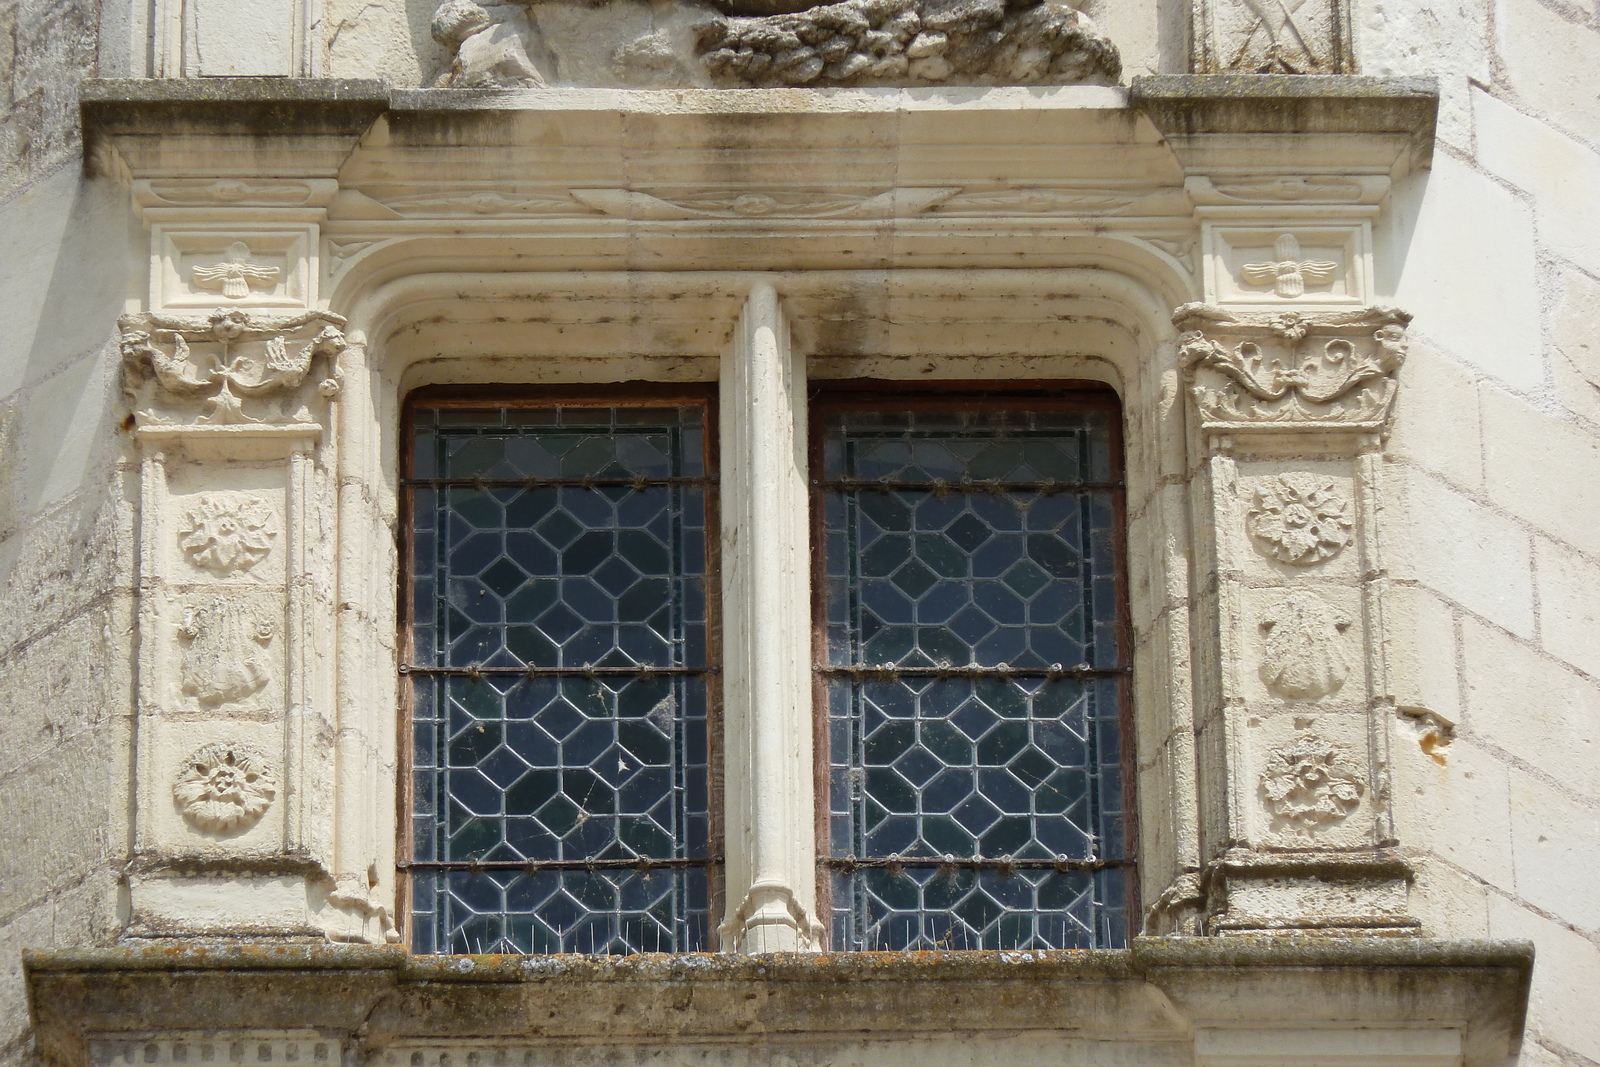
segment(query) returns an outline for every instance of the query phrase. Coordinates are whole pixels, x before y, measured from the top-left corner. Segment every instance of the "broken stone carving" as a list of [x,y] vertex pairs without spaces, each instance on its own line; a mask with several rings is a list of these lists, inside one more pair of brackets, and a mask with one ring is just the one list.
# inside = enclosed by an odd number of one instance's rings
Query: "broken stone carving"
[[215,264],[197,265],[191,269],[195,287],[205,289],[220,289],[224,297],[231,299],[243,299],[248,297],[252,285],[267,288],[273,287],[280,272],[279,268],[251,262],[250,250],[244,242],[235,241],[230,245],[222,261]]
[[1265,805],[1280,826],[1305,836],[1322,827],[1342,821],[1356,810],[1365,791],[1365,784],[1336,746],[1313,734],[1305,733],[1297,737],[1289,747],[1275,753],[1270,768],[1260,776],[1260,789]]
[[247,830],[257,822],[270,806],[276,794],[276,782],[264,758],[240,745],[228,743],[211,743],[197,750],[188,759],[173,788],[174,799],[186,820],[201,831],[223,834]]
[[[432,35],[453,54],[450,68],[437,85],[466,88],[620,83],[638,87],[888,86],[1116,83],[1121,60],[1112,42],[1095,32],[1087,17],[1059,0],[853,0],[817,6],[725,0],[714,7],[699,0],[673,0],[618,37],[619,17],[601,26],[615,5],[575,5],[557,0],[527,4],[447,0],[436,10]],[[615,41],[603,63],[584,53],[596,40]]]
[[1309,474],[1292,472],[1279,475],[1255,489],[1246,520],[1247,529],[1263,552],[1282,562],[1297,565],[1311,565],[1334,557],[1351,542],[1350,502],[1337,488],[1332,479]]
[[234,491],[202,493],[187,504],[181,513],[180,546],[191,564],[223,576],[246,572],[270,554],[276,532],[272,527],[276,515],[267,500],[253,494]]
[[1347,679],[1351,666],[1344,635],[1351,621],[1314,594],[1297,591],[1264,612],[1259,624],[1265,635],[1265,648],[1259,675],[1270,691],[1292,700],[1315,700],[1335,693]]
[[1193,65],[1196,73],[1263,74],[1354,74],[1349,3],[1345,0],[1194,0]]
[[1407,313],[1388,308],[1366,308],[1351,312],[1238,314],[1203,304],[1188,304],[1178,308],[1173,320],[1182,332],[1179,349],[1204,429],[1308,428],[1382,430],[1392,410],[1397,372],[1405,359]]
[[278,623],[270,614],[239,597],[217,597],[186,610],[178,634],[184,646],[181,668],[181,692],[196,699],[203,707],[213,708],[249,697],[264,688],[271,679],[266,650],[278,632]]
[[174,424],[214,425],[311,422],[313,417],[300,390],[321,364],[316,390],[323,398],[333,398],[339,389],[335,360],[345,346],[341,317],[324,312],[311,312],[288,319],[254,315],[240,310],[217,310],[205,319],[149,314],[128,315],[119,320],[125,389],[139,424]]
[[1336,261],[1300,260],[1301,251],[1297,238],[1292,234],[1284,233],[1277,238],[1274,249],[1275,261],[1243,264],[1241,268],[1241,278],[1244,283],[1255,285],[1272,285],[1277,296],[1285,298],[1297,298],[1304,294],[1308,286],[1319,287],[1332,283],[1339,265]]

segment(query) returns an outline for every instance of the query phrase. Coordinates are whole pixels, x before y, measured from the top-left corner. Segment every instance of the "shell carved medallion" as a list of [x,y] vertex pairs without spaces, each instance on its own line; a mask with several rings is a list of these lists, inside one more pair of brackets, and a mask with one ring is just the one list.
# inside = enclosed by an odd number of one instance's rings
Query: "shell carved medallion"
[[1298,592],[1290,595],[1266,611],[1261,618],[1260,626],[1266,637],[1260,676],[1270,691],[1292,700],[1315,700],[1335,693],[1347,680],[1351,667],[1345,632],[1351,623],[1348,618],[1313,593]]

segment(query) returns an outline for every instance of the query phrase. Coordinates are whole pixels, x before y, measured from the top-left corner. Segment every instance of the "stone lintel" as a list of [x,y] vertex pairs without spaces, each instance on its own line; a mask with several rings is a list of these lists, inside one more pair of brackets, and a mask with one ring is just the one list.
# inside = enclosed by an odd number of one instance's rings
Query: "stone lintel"
[[1073,1059],[1083,1042],[1124,1042],[1141,1063],[1189,1062],[1196,1026],[1264,1030],[1287,1025],[1324,1032],[1435,1032],[1460,1041],[1466,1065],[1498,1063],[1516,1054],[1533,956],[1529,942],[1362,938],[1141,938],[1125,951],[711,955],[619,957],[411,956],[394,947],[182,942],[156,947],[30,951],[23,956],[41,1052],[62,1067],[88,1064],[91,1039],[103,1049],[131,1041],[208,1040],[296,1032],[339,1043],[352,1063],[400,1048],[575,1048],[599,1043],[626,1051],[755,1044],[751,1063],[791,1045],[801,1062],[823,1049],[852,1048],[852,1062],[902,1062],[908,1041],[938,1059],[936,1044],[1001,1038]]

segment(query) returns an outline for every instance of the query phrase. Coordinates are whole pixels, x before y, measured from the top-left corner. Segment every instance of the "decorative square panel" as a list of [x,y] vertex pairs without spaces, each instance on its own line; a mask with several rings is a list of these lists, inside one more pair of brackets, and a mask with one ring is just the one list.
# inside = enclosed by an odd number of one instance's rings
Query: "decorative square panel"
[[229,307],[254,308],[306,308],[316,301],[316,227],[308,225],[221,231],[158,223],[152,227],[151,310]]
[[1284,307],[1303,305],[1365,305],[1371,301],[1370,227],[1365,221],[1351,225],[1256,227],[1226,226],[1208,223],[1203,226],[1206,301],[1223,306]]

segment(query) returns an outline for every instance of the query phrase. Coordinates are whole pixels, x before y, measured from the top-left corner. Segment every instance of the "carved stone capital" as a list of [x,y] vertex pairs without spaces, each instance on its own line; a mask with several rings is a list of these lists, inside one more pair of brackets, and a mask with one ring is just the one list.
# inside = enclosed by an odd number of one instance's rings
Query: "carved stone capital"
[[1384,432],[1391,414],[1398,371],[1406,356],[1408,314],[1393,308],[1371,307],[1339,312],[1234,313],[1206,304],[1186,304],[1177,309],[1172,320],[1181,332],[1180,347],[1184,371],[1204,432],[1281,429]]
[[322,401],[331,400],[339,390],[337,358],[345,346],[342,317],[318,310],[290,317],[255,314],[241,309],[217,309],[208,315],[178,316],[146,313],[126,316],[119,320],[125,389],[139,426],[312,425]]

